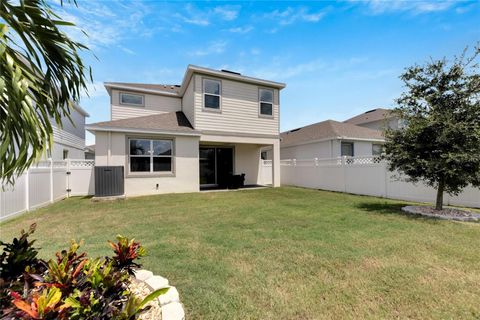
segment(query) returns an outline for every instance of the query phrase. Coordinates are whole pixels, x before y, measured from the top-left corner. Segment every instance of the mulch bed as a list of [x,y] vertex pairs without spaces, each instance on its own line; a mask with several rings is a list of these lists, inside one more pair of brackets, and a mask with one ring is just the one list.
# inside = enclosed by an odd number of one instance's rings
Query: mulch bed
[[480,214],[470,211],[453,208],[445,208],[442,210],[436,210],[432,207],[426,206],[407,206],[402,208],[402,211],[411,214],[419,215],[441,219],[463,221],[480,221]]

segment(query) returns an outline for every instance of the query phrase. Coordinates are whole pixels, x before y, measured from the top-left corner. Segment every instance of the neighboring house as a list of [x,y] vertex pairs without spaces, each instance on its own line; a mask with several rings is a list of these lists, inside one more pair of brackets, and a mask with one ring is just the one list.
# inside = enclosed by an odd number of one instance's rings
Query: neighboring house
[[54,119],[51,119],[53,130],[53,144],[52,149],[47,152],[47,158],[51,158],[54,160],[61,160],[69,158],[74,159],[84,159],[85,139],[85,118],[90,116],[89,114],[77,104],[73,103],[73,107],[70,113],[70,119],[66,117],[62,117],[62,129],[57,125]]
[[344,123],[332,120],[328,120],[300,128],[281,133],[281,159],[294,159],[333,158],[343,156],[368,156],[381,154],[383,146],[384,139],[381,131],[362,127],[348,123]]
[[389,109],[378,108],[376,109],[370,110],[349,119],[344,122],[376,130],[383,130],[388,128],[393,129],[398,129],[402,127],[402,123],[400,119],[393,114]]
[[261,149],[270,146],[273,151],[273,186],[280,186],[279,97],[280,90],[284,88],[285,84],[246,76],[226,70],[221,71],[189,65],[180,85],[165,85],[122,83],[104,83],[111,99],[111,120],[87,125],[87,129],[96,136],[95,157],[96,166],[124,166],[124,188],[126,196],[176,192],[190,192],[199,191],[201,186],[223,186],[232,174],[245,174],[245,185],[261,184]]
[[95,145],[89,145],[85,147],[84,152],[84,156],[86,160],[94,160],[95,158]]

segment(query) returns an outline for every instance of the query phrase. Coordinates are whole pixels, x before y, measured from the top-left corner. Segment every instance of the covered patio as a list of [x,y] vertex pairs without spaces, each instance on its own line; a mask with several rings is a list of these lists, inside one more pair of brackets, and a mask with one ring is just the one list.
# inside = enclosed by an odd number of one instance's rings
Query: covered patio
[[267,148],[272,148],[274,157],[272,161],[271,172],[272,178],[268,186],[280,186],[279,155],[279,146],[278,139],[272,139],[248,137],[209,135],[202,135],[200,140],[199,149],[199,168],[200,190],[207,190],[230,189],[261,187],[266,185],[261,172],[262,168],[261,151]]

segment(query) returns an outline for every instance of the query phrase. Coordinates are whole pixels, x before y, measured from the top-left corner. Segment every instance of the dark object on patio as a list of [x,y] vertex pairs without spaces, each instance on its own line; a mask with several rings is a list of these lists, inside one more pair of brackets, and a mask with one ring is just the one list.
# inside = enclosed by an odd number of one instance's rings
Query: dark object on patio
[[228,187],[230,189],[236,189],[244,187],[245,178],[245,174],[242,174],[238,175],[231,175]]

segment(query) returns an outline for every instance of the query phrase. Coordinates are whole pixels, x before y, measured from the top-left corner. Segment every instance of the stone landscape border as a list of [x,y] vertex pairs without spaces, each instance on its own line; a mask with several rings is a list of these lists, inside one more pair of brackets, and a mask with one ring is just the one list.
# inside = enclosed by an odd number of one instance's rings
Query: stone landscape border
[[157,299],[161,307],[162,313],[162,320],[185,320],[185,314],[183,306],[180,301],[179,296],[178,290],[174,287],[169,285],[169,283],[167,279],[157,275],[154,275],[151,271],[143,269],[135,270],[135,279],[146,284],[150,289],[152,291],[163,288],[170,288],[165,294],[159,296]]
[[[467,212],[470,213],[470,216],[463,216],[443,215],[439,215],[422,212],[418,209],[422,207],[420,206],[406,206],[401,208],[401,210],[409,214],[418,215],[427,217],[440,219],[447,220],[451,220],[467,222],[480,222],[480,214],[475,213],[470,211]],[[459,210],[461,211],[465,211],[466,213],[466,210]]]

